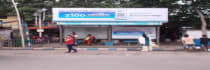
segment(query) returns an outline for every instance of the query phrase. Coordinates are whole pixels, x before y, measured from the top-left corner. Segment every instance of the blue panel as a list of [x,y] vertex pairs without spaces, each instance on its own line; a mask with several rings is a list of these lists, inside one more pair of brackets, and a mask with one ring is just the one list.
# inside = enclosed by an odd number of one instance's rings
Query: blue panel
[[97,48],[87,48],[87,50],[91,50],[95,51],[99,49]]
[[113,46],[113,42],[104,42],[106,46]]
[[116,51],[118,49],[116,48],[109,48],[109,51]]
[[119,36],[124,35],[132,36],[131,35],[135,36],[138,35],[138,36],[144,34],[146,32],[140,31],[116,31],[112,33],[114,34],[112,35],[121,35]]
[[59,18],[115,18],[115,13],[113,12],[59,12]]
[[194,42],[195,42],[195,46],[200,46],[200,40],[199,39],[195,39]]

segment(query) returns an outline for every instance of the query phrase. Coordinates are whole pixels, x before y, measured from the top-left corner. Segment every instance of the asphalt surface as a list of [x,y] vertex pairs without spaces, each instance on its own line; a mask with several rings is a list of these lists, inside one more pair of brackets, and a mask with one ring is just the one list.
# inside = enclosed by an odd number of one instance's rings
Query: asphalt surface
[[35,50],[0,50],[0,70],[209,70],[210,68],[210,53],[208,52],[150,52],[130,51],[80,51],[77,53],[65,53],[65,50],[55,50],[51,51]]

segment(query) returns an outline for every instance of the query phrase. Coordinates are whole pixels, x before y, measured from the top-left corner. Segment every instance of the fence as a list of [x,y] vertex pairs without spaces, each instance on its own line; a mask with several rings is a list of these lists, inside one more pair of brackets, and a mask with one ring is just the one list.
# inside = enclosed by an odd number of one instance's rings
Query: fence
[[[33,45],[43,45],[53,43],[58,43],[59,41],[59,39],[43,39],[37,38],[39,39],[30,39],[30,41],[33,47]],[[20,47],[21,45],[21,39],[17,38],[17,39],[8,40],[2,41],[0,42],[0,46],[5,47]],[[27,44],[27,40],[25,40],[26,46]]]

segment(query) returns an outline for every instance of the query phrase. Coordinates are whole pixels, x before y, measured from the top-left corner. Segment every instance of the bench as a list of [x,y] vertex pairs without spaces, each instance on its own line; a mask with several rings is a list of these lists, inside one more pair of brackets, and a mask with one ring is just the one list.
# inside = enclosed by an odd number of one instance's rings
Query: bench
[[[200,46],[200,40],[199,39],[196,39],[194,40],[195,46]],[[210,46],[210,40],[208,43],[208,46]]]
[[[194,42],[196,44],[193,44],[197,47],[200,47],[200,39],[195,39]],[[208,43],[208,47],[210,48],[210,40]]]
[[130,43],[137,43],[139,41],[137,40],[123,40],[122,42],[128,43],[128,46],[130,46]]

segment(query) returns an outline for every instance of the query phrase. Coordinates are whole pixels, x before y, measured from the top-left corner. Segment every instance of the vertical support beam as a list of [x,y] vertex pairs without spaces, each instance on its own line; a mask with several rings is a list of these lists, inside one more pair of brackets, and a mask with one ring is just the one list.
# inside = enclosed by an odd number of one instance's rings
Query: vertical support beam
[[109,25],[107,30],[107,34],[109,35],[107,35],[108,41],[112,41],[112,27],[113,26]]
[[61,25],[59,25],[59,43],[62,44],[63,42],[63,26]]
[[157,35],[157,44],[160,45],[160,26],[156,26],[156,32],[157,30],[156,35],[157,33],[156,37]]
[[31,44],[29,31],[28,29],[28,25],[26,23],[25,26],[25,30],[27,39],[28,47],[32,48],[31,47]]
[[[39,14],[39,28],[41,31],[42,27],[42,23],[41,25],[42,21],[41,18],[41,14]],[[41,39],[42,35],[42,32],[39,32],[39,36]]]
[[39,25],[38,24],[37,20],[37,16],[35,16],[35,26]]

